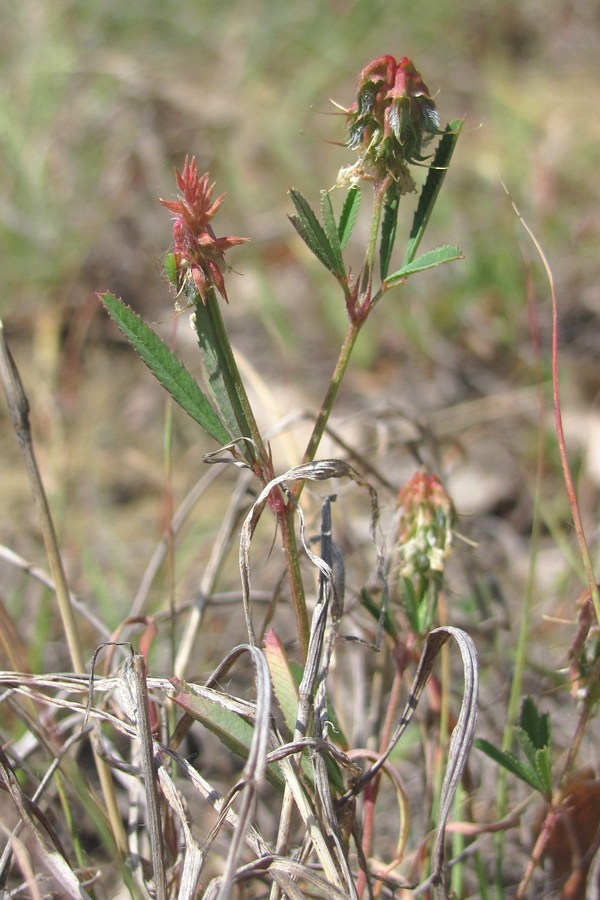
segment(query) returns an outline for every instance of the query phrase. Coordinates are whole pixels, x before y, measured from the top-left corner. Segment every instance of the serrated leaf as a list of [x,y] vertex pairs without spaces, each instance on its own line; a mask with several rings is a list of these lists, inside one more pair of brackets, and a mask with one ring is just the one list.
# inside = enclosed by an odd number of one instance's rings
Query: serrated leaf
[[387,277],[384,282],[386,289],[390,288],[400,283],[406,278],[418,272],[426,270],[440,265],[449,262],[464,258],[462,251],[458,247],[450,245],[445,245],[423,254]]
[[229,443],[230,436],[197,383],[188,371],[159,336],[124,302],[110,293],[98,296],[111,318],[158,380],[178,404],[220,444]]
[[321,191],[321,207],[324,229],[332,254],[332,260],[335,266],[333,273],[340,279],[344,279],[346,275],[338,231],[335,220],[333,209],[328,191]]
[[379,254],[380,258],[380,275],[382,282],[387,277],[396,235],[400,195],[397,187],[394,184],[386,193],[384,204],[380,246]]
[[336,266],[335,257],[324,230],[305,198],[295,189],[290,189],[290,196],[297,211],[297,215],[289,217],[296,230],[312,252],[330,272],[335,273]]
[[552,774],[551,753],[550,748],[546,747],[537,751],[536,756],[536,769],[539,775],[541,781],[544,787],[544,794],[548,797],[552,797]]
[[475,746],[501,766],[537,791],[545,794],[544,786],[536,770],[517,759],[514,755],[502,750],[495,745],[484,739],[478,739],[474,741]]
[[445,132],[438,145],[428,172],[428,176],[422,189],[413,222],[402,266],[408,265],[414,259],[435,205],[463,125],[463,120],[458,119],[451,122],[446,126]]
[[515,726],[514,733],[520,748],[532,768],[536,768],[536,748],[526,732],[518,726]]
[[357,185],[350,188],[344,201],[338,225],[338,233],[340,245],[343,251],[350,237],[354,227],[361,199],[361,192]]
[[528,760],[529,768],[534,771],[538,782],[538,790],[547,795],[551,795],[552,791],[551,760],[551,752],[549,747],[535,748],[528,735],[520,728],[516,727],[515,732],[519,745]]
[[519,718],[519,726],[528,736],[534,748],[539,749],[550,746],[550,719],[549,714],[539,714],[533,699],[527,696],[522,702]]

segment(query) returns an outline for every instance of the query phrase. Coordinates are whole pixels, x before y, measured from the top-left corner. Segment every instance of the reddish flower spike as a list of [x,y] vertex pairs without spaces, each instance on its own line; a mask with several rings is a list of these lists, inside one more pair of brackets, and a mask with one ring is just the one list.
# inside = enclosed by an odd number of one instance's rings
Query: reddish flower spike
[[175,172],[180,193],[178,200],[170,201],[160,199],[160,203],[174,214],[173,234],[175,247],[174,252],[178,272],[182,279],[188,272],[204,304],[211,289],[215,288],[227,302],[227,297],[222,269],[225,259],[225,251],[234,246],[247,242],[248,238],[231,236],[217,238],[210,222],[222,204],[225,193],[212,200],[215,183],[209,185],[209,173],[199,176],[195,158],[186,158],[182,172]]

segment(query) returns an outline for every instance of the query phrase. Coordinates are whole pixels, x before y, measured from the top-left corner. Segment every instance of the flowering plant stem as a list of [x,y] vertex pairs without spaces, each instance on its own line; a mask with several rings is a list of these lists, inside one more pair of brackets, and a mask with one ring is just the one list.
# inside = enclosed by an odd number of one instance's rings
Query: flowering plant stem
[[[339,171],[337,186],[351,185],[337,218],[328,191],[321,191],[321,220],[298,190],[289,190],[296,213],[289,218],[300,236],[342,290],[349,323],[336,364],[302,460],[304,466],[313,464],[359,334],[375,305],[392,288],[403,284],[410,275],[462,257],[459,248],[445,245],[415,257],[442,183],[462,124],[459,120],[440,130],[438,112],[425,84],[409,59],[386,56],[373,61],[360,73],[356,102],[347,110],[348,148],[359,152],[358,162]],[[175,290],[191,310],[211,403],[191,375],[159,337],[128,307],[110,294],[101,298],[108,312],[173,398],[240,464],[248,466],[266,491],[267,501],[280,529],[302,657],[306,659],[309,641],[309,621],[301,573],[295,518],[304,481],[296,480],[290,492],[277,477],[269,446],[263,440],[233,354],[217,295],[227,302],[225,253],[248,239],[236,236],[216,236],[212,222],[225,196],[214,197],[208,173],[200,176],[195,159],[187,157],[182,171],[177,173],[178,197],[160,202],[173,213],[174,248],[165,258],[165,270]],[[396,239],[397,211],[401,196],[417,189],[408,167],[424,162],[423,149],[436,137],[440,136],[415,212],[402,267],[388,274]],[[354,277],[342,253],[353,231],[361,197],[360,180],[372,187],[371,222],[363,266]],[[372,288],[378,255],[380,285]]]
[[[356,323],[350,322],[347,329],[333,374],[303,457],[303,463],[312,462],[314,459],[336,399],[356,341],[358,337],[362,323]],[[294,491],[294,495],[297,499],[300,495],[303,483],[299,482]]]
[[[239,448],[263,484],[267,484],[273,477],[272,463],[264,444],[234,356],[214,290],[208,294],[206,305],[199,298],[196,304],[196,325],[201,351],[211,379],[207,354],[214,355],[217,368],[212,375],[213,387],[217,379],[224,384],[235,422],[244,436],[249,437],[252,445]],[[300,569],[294,523],[295,502],[287,502],[278,487],[274,489],[277,495],[272,504],[281,533],[282,544],[289,576],[291,594],[302,658],[306,658],[309,636],[309,623],[304,589]],[[222,399],[216,398],[222,412],[225,405]],[[208,347],[204,344],[208,334]]]
[[310,630],[305,594],[299,562],[299,557],[294,522],[295,504],[291,501],[278,513],[277,518],[281,533],[281,539],[287,567],[291,593],[291,600],[296,622],[298,638],[303,662],[307,658]]

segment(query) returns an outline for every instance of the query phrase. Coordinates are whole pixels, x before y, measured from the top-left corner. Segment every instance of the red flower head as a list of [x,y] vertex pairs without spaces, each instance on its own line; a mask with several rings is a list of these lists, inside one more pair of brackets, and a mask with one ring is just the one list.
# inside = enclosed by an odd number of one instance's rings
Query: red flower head
[[211,289],[216,288],[226,301],[227,297],[222,270],[226,250],[250,239],[239,237],[217,237],[210,223],[224,199],[224,194],[212,201],[214,184],[209,185],[209,173],[199,176],[195,159],[186,157],[182,173],[175,172],[180,193],[177,201],[160,200],[161,204],[174,213],[173,233],[175,246],[174,254],[178,276],[183,277],[189,272],[204,304]]
[[404,56],[398,63],[392,56],[387,55],[375,59],[362,70],[358,79],[355,102],[347,111],[348,136],[347,147],[360,150],[361,155],[358,163],[340,173],[342,181],[366,177],[382,180],[390,176],[399,184],[403,193],[414,189],[414,183],[408,171],[408,164],[423,161],[422,149],[434,135],[440,134],[437,109],[420,75],[409,58]]

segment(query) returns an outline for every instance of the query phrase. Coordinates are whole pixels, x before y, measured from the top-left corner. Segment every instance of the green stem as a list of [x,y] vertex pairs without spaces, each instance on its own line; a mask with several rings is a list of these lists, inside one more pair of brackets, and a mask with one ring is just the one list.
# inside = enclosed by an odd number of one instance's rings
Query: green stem
[[296,625],[303,661],[307,658],[310,630],[308,614],[303,583],[300,568],[294,521],[295,503],[293,499],[281,510],[278,516],[279,525],[281,529],[282,543],[288,571],[291,593],[291,599],[296,621]]
[[[304,482],[298,481],[293,491],[292,500],[279,517],[284,550],[287,562],[298,633],[303,655],[306,659],[309,636],[309,625],[303,585],[300,573],[293,517],[294,515],[293,502],[298,500],[304,487]],[[366,316],[360,319],[354,319],[349,322],[337,362],[302,460],[303,464],[308,463],[314,460],[346,371],[355,344]],[[386,190],[376,190],[375,195],[371,223],[371,231],[365,261],[359,298],[369,292],[381,216]]]
[[[362,324],[350,322],[345,336],[329,386],[320,410],[302,460],[303,464],[313,461],[324,432],[340,387]],[[298,498],[302,490],[303,483],[299,481],[294,491],[294,497]]]

